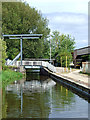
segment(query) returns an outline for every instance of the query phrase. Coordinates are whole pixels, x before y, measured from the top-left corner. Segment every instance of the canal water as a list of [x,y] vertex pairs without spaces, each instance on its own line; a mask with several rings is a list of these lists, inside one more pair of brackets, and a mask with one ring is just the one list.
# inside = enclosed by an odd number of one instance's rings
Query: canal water
[[6,87],[3,91],[3,118],[88,118],[88,101],[80,97],[76,94],[61,85],[60,83],[56,82],[47,76],[40,75],[40,74],[39,70],[34,70],[33,72],[28,70],[27,69],[27,74],[26,79],[23,79],[19,81],[16,81]]

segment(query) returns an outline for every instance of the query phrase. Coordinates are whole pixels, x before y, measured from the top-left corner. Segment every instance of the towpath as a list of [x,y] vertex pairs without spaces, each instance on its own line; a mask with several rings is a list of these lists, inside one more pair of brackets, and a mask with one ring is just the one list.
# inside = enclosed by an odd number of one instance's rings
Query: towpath
[[[55,73],[59,76],[59,75],[65,78],[69,79],[74,82],[81,85],[90,89],[90,76],[89,76],[85,74],[80,73],[80,70],[75,70],[71,72],[69,72],[65,73],[67,72],[61,73],[57,72],[59,73]],[[58,69],[59,69],[59,68],[58,67]]]

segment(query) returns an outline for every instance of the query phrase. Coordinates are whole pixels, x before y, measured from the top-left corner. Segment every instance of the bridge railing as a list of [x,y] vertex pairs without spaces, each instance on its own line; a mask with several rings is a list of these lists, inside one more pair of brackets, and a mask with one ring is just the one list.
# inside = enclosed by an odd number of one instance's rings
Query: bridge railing
[[[34,66],[32,65],[36,66],[34,65],[38,66],[41,66],[42,64],[42,62],[40,61],[22,61],[22,65],[24,66],[27,65],[27,66],[29,65]],[[21,64],[21,61],[18,61],[13,64],[16,65],[18,68]]]
[[[50,71],[55,72],[56,72],[56,70],[55,66],[54,66],[48,62],[40,61],[22,61],[22,65],[25,66],[42,66],[48,68]],[[21,61],[15,61],[12,66],[15,66],[20,67],[21,63]]]
[[50,71],[55,72],[56,72],[56,70],[55,66],[54,66],[51,64],[47,62],[42,61],[42,66],[47,67]]

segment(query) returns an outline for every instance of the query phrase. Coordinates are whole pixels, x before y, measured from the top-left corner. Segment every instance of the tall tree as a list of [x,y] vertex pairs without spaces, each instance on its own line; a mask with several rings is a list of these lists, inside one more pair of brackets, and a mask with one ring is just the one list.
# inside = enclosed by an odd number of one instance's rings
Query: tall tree
[[51,39],[52,43],[52,57],[56,57],[57,60],[60,64],[62,59],[62,65],[65,66],[66,64],[66,55],[67,57],[67,64],[69,67],[69,65],[72,60],[72,54],[71,54],[73,51],[75,47],[75,41],[74,40],[76,39],[72,38],[69,34],[67,35],[63,34],[59,35],[61,34],[57,31],[54,31],[52,37],[52,41]]
[[[2,3],[2,30],[4,34],[27,34],[31,33],[36,34],[43,34],[43,36],[41,40],[31,41],[33,40],[23,40],[23,57],[27,58],[28,56],[30,58],[35,57],[33,58],[40,57],[44,57],[44,53],[43,55],[45,49],[44,46],[44,38],[49,34],[50,30],[48,27],[48,20],[45,18],[43,18],[41,12],[35,9],[30,7],[29,4],[20,2],[15,3],[10,2]],[[7,53],[9,58],[12,59],[19,53],[20,49],[20,44],[19,40],[13,40],[5,39],[7,46]]]

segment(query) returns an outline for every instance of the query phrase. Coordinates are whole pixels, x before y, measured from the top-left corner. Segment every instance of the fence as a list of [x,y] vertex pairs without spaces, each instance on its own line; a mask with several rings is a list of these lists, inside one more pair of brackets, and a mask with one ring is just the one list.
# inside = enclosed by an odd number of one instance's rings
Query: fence
[[[56,72],[56,70],[55,66],[54,66],[51,64],[47,62],[41,61],[22,61],[22,65],[25,66],[42,66],[48,68],[50,71],[55,72]],[[20,67],[21,63],[21,61],[16,61],[11,65],[14,66]],[[7,66],[7,63],[6,64]]]

